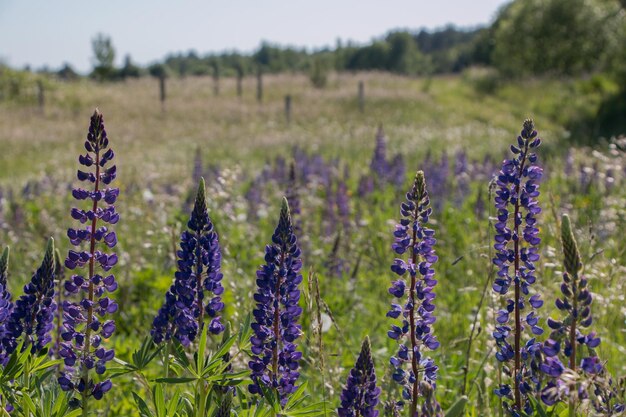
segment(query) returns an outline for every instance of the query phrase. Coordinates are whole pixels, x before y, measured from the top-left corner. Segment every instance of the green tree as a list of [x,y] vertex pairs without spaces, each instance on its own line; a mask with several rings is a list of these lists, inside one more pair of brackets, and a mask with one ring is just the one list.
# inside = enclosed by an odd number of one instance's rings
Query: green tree
[[99,32],[92,40],[92,48],[94,55],[94,68],[92,75],[97,79],[101,81],[112,79],[115,74],[114,62],[115,58],[115,51],[110,37]]
[[574,75],[602,69],[620,47],[622,19],[617,0],[516,0],[502,10],[495,24],[493,63],[504,75],[517,76],[549,74],[554,75]]
[[387,69],[392,72],[409,75],[423,74],[428,71],[425,59],[418,49],[415,41],[412,35],[407,32],[393,32],[388,35],[386,40],[389,45],[389,51],[387,61]]

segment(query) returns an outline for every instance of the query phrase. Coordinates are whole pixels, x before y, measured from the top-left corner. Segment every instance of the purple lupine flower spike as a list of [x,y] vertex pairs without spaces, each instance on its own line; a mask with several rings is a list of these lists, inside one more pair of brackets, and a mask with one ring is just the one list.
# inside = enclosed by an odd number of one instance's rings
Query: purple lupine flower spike
[[[165,301],[154,320],[151,334],[156,343],[167,341],[173,337],[186,347],[193,342],[202,329],[205,313],[210,319],[208,331],[214,334],[220,334],[224,329],[219,313],[225,308],[220,296],[223,292],[221,266],[221,252],[217,234],[209,217],[206,201],[204,179],[201,177],[193,210],[187,225],[189,230],[183,232],[181,236],[180,249],[177,253],[178,259],[178,270],[173,284],[167,293]],[[213,295],[205,305],[204,299],[206,293]]]
[[54,279],[55,275],[54,258],[54,240],[50,238],[47,244],[45,255],[41,265],[37,270],[29,283],[24,286],[24,294],[16,301],[6,326],[6,333],[4,347],[8,355],[16,349],[20,337],[24,337],[25,347],[29,345],[32,353],[40,352],[52,339],[50,334],[53,327],[53,321],[56,304],[54,300]]
[[377,385],[373,360],[371,354],[371,350],[369,337],[366,337],[362,344],[361,350],[357,360],[348,377],[346,385],[341,395],[341,405],[337,411],[339,417],[378,417],[379,411],[375,409],[379,402],[379,398],[381,390]]
[[[585,373],[594,378],[606,371],[596,355],[596,350],[601,341],[594,331],[584,334],[581,330],[589,327],[592,323],[591,307],[592,301],[592,295],[588,288],[588,279],[581,274],[583,266],[568,214],[563,214],[561,224],[561,238],[564,256],[564,264],[563,281],[561,285],[561,297],[557,299],[555,303],[557,308],[566,314],[565,320],[560,321],[549,318],[547,323],[552,330],[549,339],[543,344],[543,352],[546,357],[540,369],[549,377],[549,381],[542,391],[541,397],[547,405],[552,405],[565,397],[569,397],[570,407],[575,408],[575,393],[571,396],[569,385],[560,379],[565,367],[559,357],[565,360],[571,370]],[[612,396],[610,392],[605,395],[596,396],[604,401],[591,401],[598,412],[604,411]],[[578,363],[579,352],[589,352]]]
[[7,246],[0,257],[0,343],[3,336],[4,324],[9,317],[13,308],[12,296],[8,289],[8,270],[10,249]]
[[10,334],[7,332],[6,327],[7,322],[12,312],[14,306],[12,300],[12,296],[8,289],[7,283],[8,275],[9,254],[10,252],[9,247],[6,247],[3,252],[0,258],[0,365],[4,365],[6,363],[7,357],[4,346],[9,342]]
[[[114,152],[110,148],[102,114],[96,109],[91,117],[89,130],[84,146],[87,152],[78,158],[85,171],[78,169],[77,176],[80,181],[86,183],[89,189],[75,188],[71,193],[77,201],[87,200],[90,209],[71,208],[71,216],[83,226],[68,229],[67,234],[71,243],[78,250],[69,250],[64,266],[74,273],[65,281],[64,288],[70,296],[77,295],[81,299],[78,303],[67,300],[63,303],[64,319],[59,354],[64,360],[66,371],[59,376],[58,381],[64,391],[75,390],[81,394],[83,411],[87,413],[89,396],[99,400],[113,386],[108,378],[97,382],[89,375],[93,368],[99,376],[106,372],[106,363],[114,359],[114,349],[107,349],[102,345],[103,340],[110,338],[115,330],[115,322],[105,317],[117,311],[117,303],[105,295],[118,289],[113,275],[109,272],[118,260],[117,254],[107,252],[117,244],[117,236],[109,227],[119,221],[119,215],[113,206],[119,194],[119,189],[107,187],[116,177],[116,166],[108,164],[114,157]],[[88,268],[84,273],[79,271],[83,268]],[[86,250],[78,249],[84,245]]]
[[370,164],[370,168],[372,172],[375,176],[375,180],[385,180],[389,172],[389,164],[387,160],[386,151],[386,140],[385,135],[382,124],[378,126],[378,130],[376,136],[376,142],[374,152]]
[[298,368],[302,353],[298,351],[295,342],[301,333],[301,326],[297,323],[303,310],[298,305],[300,294],[299,285],[303,280],[300,272],[302,267],[301,254],[293,228],[287,199],[283,198],[279,222],[272,237],[272,243],[266,246],[265,255],[265,263],[257,272],[257,293],[253,296],[257,306],[253,311],[254,321],[252,325],[251,349],[253,356],[249,363],[253,383],[248,387],[251,394],[262,394],[262,386],[276,391],[283,405],[286,403],[289,395],[297,389],[296,382],[299,376]]
[[[392,283],[389,291],[394,297],[405,300],[402,305],[393,303],[387,316],[401,321],[400,325],[393,325],[387,336],[399,342],[399,351],[390,361],[394,368],[393,379],[403,387],[403,398],[410,402],[410,415],[414,416],[418,410],[418,400],[423,394],[420,389],[422,380],[435,389],[438,368],[430,358],[423,356],[423,350],[434,350],[439,347],[439,343],[433,334],[432,325],[436,319],[434,314],[435,306],[433,302],[435,298],[434,287],[437,282],[434,278],[435,271],[432,266],[438,259],[433,248],[436,242],[433,230],[426,227],[432,212],[423,171],[418,171],[411,189],[406,195],[406,201],[401,204],[401,219],[394,232],[395,243],[391,246],[396,253],[401,256],[406,254],[406,260],[397,257],[390,269],[401,278]],[[408,280],[404,278],[408,271]],[[409,363],[408,370],[403,369]]]
[[[537,216],[541,211],[537,199],[539,195],[539,182],[542,177],[542,168],[537,165],[537,155],[533,152],[541,143],[532,120],[526,120],[516,145],[511,145],[511,150],[515,156],[504,161],[496,179],[497,188],[495,202],[497,213],[496,231],[494,247],[497,253],[492,262],[499,268],[492,290],[501,295],[507,295],[511,286],[514,286],[514,296],[506,300],[506,307],[497,313],[497,325],[493,334],[498,347],[496,358],[503,363],[513,362],[511,367],[514,384],[503,384],[494,391],[497,395],[514,401],[512,405],[504,402],[511,415],[519,415],[523,407],[526,412],[532,411],[528,397],[538,386],[538,369],[542,362],[540,344],[535,341],[535,336],[544,333],[539,325],[536,310],[542,306],[543,302],[537,294],[530,296],[531,285],[536,281],[535,264],[539,259],[538,247],[540,240],[538,235]],[[532,334],[523,346],[522,334],[525,328]],[[513,326],[508,325],[512,314]]]

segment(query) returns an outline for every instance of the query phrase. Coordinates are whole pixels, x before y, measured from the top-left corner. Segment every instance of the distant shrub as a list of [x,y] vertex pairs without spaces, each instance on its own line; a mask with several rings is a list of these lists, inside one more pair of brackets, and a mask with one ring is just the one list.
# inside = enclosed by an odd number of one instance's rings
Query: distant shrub
[[321,89],[326,87],[328,79],[328,70],[326,66],[319,60],[314,60],[309,76],[312,84],[315,88]]

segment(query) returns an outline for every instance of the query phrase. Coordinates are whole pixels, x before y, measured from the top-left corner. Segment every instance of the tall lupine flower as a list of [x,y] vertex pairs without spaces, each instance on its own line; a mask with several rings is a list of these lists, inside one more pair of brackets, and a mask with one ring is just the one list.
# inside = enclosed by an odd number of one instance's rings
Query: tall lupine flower
[[[544,344],[543,351],[546,358],[540,369],[552,379],[542,391],[542,400],[550,406],[560,399],[558,394],[577,387],[568,387],[559,379],[566,368],[559,359],[561,352],[568,360],[568,367],[573,371],[596,375],[603,372],[604,368],[598,359],[594,350],[600,343],[600,339],[594,331],[584,335],[580,328],[588,328],[592,323],[591,307],[592,296],[587,286],[588,282],[586,278],[580,274],[583,266],[568,214],[562,216],[561,238],[564,256],[564,266],[563,281],[561,285],[562,297],[556,300],[556,307],[566,314],[565,320],[560,321],[549,318],[548,325],[552,330],[550,337]],[[579,354],[585,346],[589,356]],[[570,402],[572,408],[576,405]],[[580,356],[582,361],[577,362]]]
[[253,357],[249,364],[253,383],[248,387],[251,394],[261,394],[263,386],[276,391],[284,406],[289,395],[297,389],[296,382],[299,376],[298,367],[302,353],[298,351],[295,342],[301,332],[301,326],[297,323],[303,310],[298,305],[300,297],[299,285],[303,280],[300,272],[302,267],[301,254],[293,228],[287,199],[283,198],[279,221],[272,237],[272,243],[265,248],[265,263],[257,272],[257,291],[254,296],[256,307],[253,311],[254,321],[251,326],[253,331],[251,339]]
[[9,342],[10,334],[7,332],[6,327],[7,322],[13,310],[12,296],[8,289],[7,283],[8,275],[9,252],[9,247],[6,247],[3,252],[0,258],[0,364],[5,364],[6,360],[7,360],[5,348],[6,343]]
[[25,347],[29,345],[32,353],[40,352],[52,339],[50,334],[53,327],[54,314],[56,307],[54,300],[54,279],[55,275],[54,260],[54,240],[50,238],[47,244],[46,251],[41,265],[34,274],[30,282],[24,286],[24,294],[16,302],[6,324],[6,333],[3,344],[7,354],[11,353],[16,349],[20,338],[24,337]]
[[375,180],[379,182],[383,181],[387,178],[389,166],[388,162],[386,158],[386,140],[383,128],[381,123],[378,129],[376,136],[376,142],[374,152],[370,164],[370,168],[372,172],[375,176]]
[[337,185],[335,196],[335,201],[337,209],[337,214],[341,222],[342,230],[347,233],[349,231],[351,224],[351,216],[350,197],[347,185],[344,180],[338,180]]
[[[84,144],[86,153],[79,156],[79,163],[88,170],[77,170],[77,179],[87,184],[91,189],[75,188],[71,193],[77,201],[87,200],[90,208],[86,210],[79,208],[71,208],[71,216],[83,226],[68,229],[67,234],[71,244],[79,250],[69,250],[64,266],[74,273],[65,281],[64,288],[70,296],[78,296],[79,302],[66,300],[63,304],[63,331],[59,354],[64,360],[66,370],[58,378],[61,388],[66,391],[75,390],[81,394],[83,415],[88,414],[88,399],[91,395],[98,401],[113,385],[108,379],[97,382],[89,375],[93,368],[99,376],[106,372],[106,363],[112,360],[115,354],[113,349],[106,349],[101,342],[111,337],[115,329],[115,321],[106,319],[107,315],[117,311],[117,303],[104,294],[117,290],[117,284],[113,275],[109,272],[118,260],[117,254],[103,252],[117,245],[117,235],[104,224],[113,225],[119,221],[119,215],[115,210],[114,204],[119,194],[119,189],[107,187],[116,178],[116,165],[106,167],[114,157],[114,152],[110,148],[102,114],[96,109],[91,117],[87,138]],[[85,250],[79,249],[83,245],[87,246]],[[86,267],[87,271],[79,272]]]
[[[400,212],[402,217],[394,232],[395,242],[392,247],[398,256],[407,255],[407,259],[396,258],[390,269],[401,278],[393,282],[389,291],[397,299],[406,299],[403,305],[392,303],[392,307],[387,316],[396,319],[401,318],[401,326],[393,325],[387,336],[399,342],[398,354],[389,360],[394,367],[393,379],[403,386],[403,398],[410,402],[410,416],[415,416],[418,411],[418,400],[425,395],[420,388],[423,381],[434,389],[436,382],[438,368],[431,359],[423,355],[423,349],[434,350],[439,347],[439,343],[433,334],[431,326],[435,322],[434,287],[437,282],[434,278],[435,272],[432,266],[438,259],[433,248],[436,242],[433,230],[426,227],[432,212],[423,171],[418,171],[411,189],[406,195],[406,201],[401,204]],[[406,363],[410,364],[408,370],[403,369]],[[404,277],[408,273],[408,280]]]
[[9,254],[10,252],[9,247],[6,247],[3,252],[0,258],[0,332],[2,329],[3,325],[10,315],[13,306],[12,301],[12,297],[8,289],[7,283],[8,275]]
[[[205,314],[211,319],[208,329],[212,334],[220,334],[224,329],[219,313],[225,308],[221,298],[224,289],[221,284],[223,276],[221,272],[221,252],[217,234],[209,217],[206,201],[204,179],[201,177],[199,184],[193,210],[187,225],[189,230],[183,232],[181,236],[180,249],[177,253],[178,261],[178,270],[175,274],[174,282],[166,294],[165,301],[154,320],[151,333],[156,343],[167,341],[173,337],[186,347],[201,333]],[[212,295],[209,301],[205,304],[205,292]]]
[[[497,252],[493,262],[499,269],[492,289],[497,293],[506,297],[511,286],[515,287],[513,297],[506,300],[506,308],[499,311],[496,319],[498,323],[493,334],[498,347],[496,358],[506,364],[513,362],[511,369],[514,386],[503,384],[495,391],[498,396],[514,399],[513,405],[505,404],[512,415],[519,416],[523,406],[527,413],[532,411],[527,395],[538,388],[538,368],[541,363],[540,344],[536,342],[534,336],[543,333],[535,310],[544,304],[537,294],[530,296],[530,287],[536,280],[534,263],[539,260],[538,246],[540,242],[536,217],[541,211],[537,201],[539,194],[539,182],[542,176],[542,169],[536,165],[537,155],[533,152],[542,142],[537,136],[532,120],[526,120],[520,135],[517,139],[517,145],[510,146],[515,158],[504,160],[501,169],[497,176],[495,204],[497,211],[497,218],[494,248]],[[532,335],[523,345],[523,329],[529,330]],[[510,315],[513,315],[512,328],[509,324]]]
[[369,337],[366,337],[363,342],[360,353],[353,369],[352,368],[348,377],[346,385],[341,395],[341,405],[337,411],[339,417],[378,417],[379,411],[374,407],[378,406],[381,389],[377,386],[374,365],[371,353]]

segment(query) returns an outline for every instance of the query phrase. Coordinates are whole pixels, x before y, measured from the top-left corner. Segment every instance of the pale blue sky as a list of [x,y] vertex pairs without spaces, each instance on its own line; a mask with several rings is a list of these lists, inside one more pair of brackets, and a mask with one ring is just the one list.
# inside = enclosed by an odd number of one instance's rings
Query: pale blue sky
[[116,62],[121,63],[125,54],[130,54],[134,61],[143,65],[162,58],[168,53],[195,50],[200,54],[231,49],[248,52],[257,48],[261,40],[311,48],[334,46],[337,38],[364,43],[395,28],[435,28],[451,23],[461,26],[473,26],[490,22],[498,9],[507,0],[305,0],[222,0],[110,0],[100,1],[78,0],[0,0],[0,59],[12,66],[21,67],[29,63],[34,69],[46,65],[55,69],[67,61],[80,71],[90,70],[92,62],[91,38],[99,32],[110,35],[117,53]]

